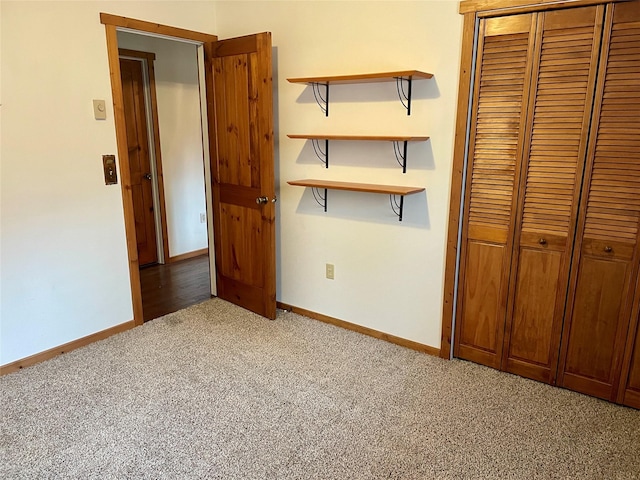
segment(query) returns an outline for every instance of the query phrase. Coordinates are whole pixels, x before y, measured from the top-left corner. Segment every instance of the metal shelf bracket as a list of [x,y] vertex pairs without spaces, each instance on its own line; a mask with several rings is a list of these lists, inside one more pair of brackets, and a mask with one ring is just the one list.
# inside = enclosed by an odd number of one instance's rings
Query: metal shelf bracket
[[406,173],[407,163],[407,157],[408,141],[402,141],[403,147],[401,152],[400,141],[393,141],[393,145],[395,157],[397,162],[402,168],[404,173]]
[[[328,118],[329,108],[329,82],[324,83],[314,82],[311,84],[314,96],[315,99],[320,108],[325,114]],[[324,97],[322,94],[321,89],[324,85]]]
[[[411,108],[412,86],[412,77],[395,77],[397,90],[400,101],[407,111],[407,115],[411,115]],[[407,89],[405,92],[405,85],[405,81],[407,85]]]
[[[312,193],[316,202],[324,209],[324,212],[327,212],[327,188],[321,189],[317,187],[311,187],[312,189]],[[324,190],[324,196],[321,195],[319,191]]]
[[[403,216],[403,212],[404,196],[400,195],[390,195],[390,201],[391,207],[393,211],[398,217],[399,221],[402,221]],[[399,201],[397,200],[399,196]]]
[[314,138],[312,140],[312,144],[314,151],[319,160],[325,165],[325,169],[329,167],[329,140],[325,138],[325,148],[323,152],[320,146],[320,140]]

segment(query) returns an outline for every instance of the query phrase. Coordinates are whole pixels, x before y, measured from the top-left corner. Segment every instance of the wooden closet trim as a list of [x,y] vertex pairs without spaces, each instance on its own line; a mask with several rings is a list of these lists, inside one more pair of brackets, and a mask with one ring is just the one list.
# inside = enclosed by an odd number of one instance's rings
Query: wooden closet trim
[[555,9],[571,8],[596,5],[619,2],[628,0],[523,0],[464,0],[460,2],[459,13],[464,14],[474,13],[480,18],[492,16],[499,16],[518,13],[523,13],[538,12]]
[[447,240],[445,254],[445,265],[442,326],[440,357],[451,359],[453,335],[455,286],[456,282],[456,262],[458,250],[458,229],[459,229],[463,172],[467,139],[467,122],[470,104],[473,79],[471,75],[474,59],[474,42],[476,23],[480,18],[520,13],[526,13],[566,8],[621,2],[630,0],[464,0],[460,2],[459,13],[464,15],[462,39],[462,46],[454,145]]

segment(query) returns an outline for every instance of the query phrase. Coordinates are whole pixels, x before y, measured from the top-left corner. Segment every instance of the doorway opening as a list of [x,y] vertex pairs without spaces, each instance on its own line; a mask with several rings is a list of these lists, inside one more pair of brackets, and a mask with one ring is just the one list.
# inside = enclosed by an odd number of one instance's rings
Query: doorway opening
[[133,309],[135,326],[143,323],[142,297],[136,235],[132,180],[129,164],[129,153],[118,47],[118,33],[125,32],[185,42],[196,46],[200,103],[200,131],[205,160],[204,165],[207,227],[210,268],[211,294],[274,320],[276,315],[275,212],[274,147],[271,34],[266,32],[218,41],[216,36],[124,17],[101,13],[100,20],[105,26],[114,109],[114,115],[119,163]]
[[136,262],[130,262],[130,270],[135,324],[139,324],[202,301],[216,294],[214,241],[211,215],[212,203],[204,78],[203,40],[170,36],[161,31],[153,32],[123,27],[107,27],[111,66],[116,52],[120,74],[119,85],[122,96],[124,128],[117,132],[119,139],[126,142],[128,162],[120,162],[121,178],[130,193],[131,207],[125,206],[125,223],[129,215],[136,236],[127,234],[130,253],[135,248]]
[[195,44],[131,32],[119,31],[117,35],[120,59],[120,66],[127,134],[130,173],[140,274],[144,322],[206,300],[211,296],[205,172],[205,160],[197,48]]

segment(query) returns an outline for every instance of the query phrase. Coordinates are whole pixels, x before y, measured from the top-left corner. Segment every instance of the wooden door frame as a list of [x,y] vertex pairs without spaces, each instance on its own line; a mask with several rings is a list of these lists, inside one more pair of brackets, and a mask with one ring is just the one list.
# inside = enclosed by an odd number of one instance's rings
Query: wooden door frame
[[[114,117],[121,184],[124,217],[133,311],[133,321],[135,326],[143,324],[143,310],[134,216],[128,149],[126,139],[126,125],[119,59],[117,33],[118,29],[148,33],[180,40],[203,44],[217,41],[217,36],[213,35],[105,13],[100,13],[100,21],[105,27],[108,59],[113,100]],[[211,159],[204,158],[205,163]]]
[[[153,137],[153,151],[154,149],[153,161],[155,168],[155,174],[153,180],[157,192],[158,210],[158,214],[160,222],[160,232],[163,256],[163,263],[170,263],[170,258],[168,240],[168,235],[163,173],[160,141],[159,126],[155,80],[155,71],[154,67],[155,53],[129,49],[119,48],[119,57],[125,57],[139,59],[142,64],[143,71],[146,70],[148,80],[149,96],[150,105],[148,106],[151,116],[151,125]],[[145,105],[147,98],[145,94]]]
[[464,186],[465,170],[467,168],[468,134],[469,117],[473,98],[474,71],[476,31],[478,19],[508,15],[613,3],[627,0],[462,0],[459,6],[459,13],[464,16],[463,25],[461,60],[454,142],[447,236],[445,247],[445,265],[443,295],[443,307],[440,356],[446,359],[453,358],[453,336],[455,332],[455,318],[458,314],[455,308],[457,296],[459,269],[460,236],[463,219]]

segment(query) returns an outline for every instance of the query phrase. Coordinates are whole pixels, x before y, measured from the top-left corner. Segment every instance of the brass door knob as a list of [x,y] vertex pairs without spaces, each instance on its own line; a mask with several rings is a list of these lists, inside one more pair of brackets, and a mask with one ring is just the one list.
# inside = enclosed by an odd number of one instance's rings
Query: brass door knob
[[264,196],[256,198],[256,203],[260,205],[262,205],[268,203],[268,197]]

